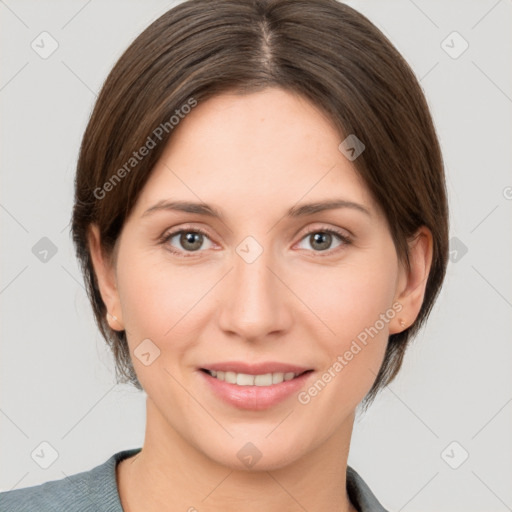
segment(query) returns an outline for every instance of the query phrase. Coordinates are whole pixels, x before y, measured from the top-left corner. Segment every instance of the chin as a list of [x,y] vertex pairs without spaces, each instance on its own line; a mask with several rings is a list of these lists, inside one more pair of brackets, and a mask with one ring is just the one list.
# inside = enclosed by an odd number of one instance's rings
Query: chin
[[[251,471],[267,471],[280,469],[292,463],[300,457],[307,444],[305,440],[294,440],[283,431],[281,436],[277,436],[272,440],[266,437],[273,427],[252,436],[247,434],[235,437],[225,441],[217,440],[212,440],[210,446],[198,447],[204,455],[216,463],[234,470]],[[215,442],[215,449],[211,447]]]

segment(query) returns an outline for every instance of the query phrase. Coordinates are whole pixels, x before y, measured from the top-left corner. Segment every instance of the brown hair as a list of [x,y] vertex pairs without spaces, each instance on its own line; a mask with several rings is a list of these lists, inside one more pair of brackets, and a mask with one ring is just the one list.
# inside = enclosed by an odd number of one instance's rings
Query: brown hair
[[[415,322],[403,332],[390,336],[384,360],[374,384],[362,403],[367,407],[381,388],[393,380],[401,366],[406,347],[428,316],[441,287],[446,269],[448,252],[448,213],[442,156],[429,110],[421,88],[410,67],[386,37],[365,17],[350,7],[335,0],[188,0],[169,10],[139,35],[120,58],[105,81],[84,134],[77,167],[72,225],[72,235],[97,323],[115,358],[117,377],[142,389],[133,368],[125,333],[111,330],[105,318],[106,309],[101,297],[88,248],[87,233],[91,223],[98,224],[104,255],[112,257],[123,225],[172,133],[171,117],[178,115],[191,100],[201,102],[228,89],[244,93],[275,86],[303,95],[328,115],[343,136],[354,134],[367,146],[353,164],[386,216],[399,257],[408,265],[407,242],[421,225],[428,227],[433,234],[433,258],[422,307]],[[142,160],[132,161],[134,151],[149,143],[150,138],[155,145]],[[122,183],[112,182],[115,174],[122,175]],[[163,127],[161,137],[154,136],[156,127]]]

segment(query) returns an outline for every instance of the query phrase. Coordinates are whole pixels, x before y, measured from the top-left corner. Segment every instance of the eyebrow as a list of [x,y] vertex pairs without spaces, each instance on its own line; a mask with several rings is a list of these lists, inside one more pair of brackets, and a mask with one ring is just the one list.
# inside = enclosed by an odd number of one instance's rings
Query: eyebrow
[[[158,211],[179,211],[207,216],[219,219],[224,221],[224,216],[221,211],[214,207],[205,203],[200,203],[187,201],[167,200],[161,200],[143,213],[141,217],[144,217]],[[333,199],[331,200],[321,201],[298,205],[293,206],[287,211],[286,216],[294,218],[301,217],[327,210],[343,208],[349,208],[363,213],[371,217],[370,211],[365,207],[358,203],[341,199]]]

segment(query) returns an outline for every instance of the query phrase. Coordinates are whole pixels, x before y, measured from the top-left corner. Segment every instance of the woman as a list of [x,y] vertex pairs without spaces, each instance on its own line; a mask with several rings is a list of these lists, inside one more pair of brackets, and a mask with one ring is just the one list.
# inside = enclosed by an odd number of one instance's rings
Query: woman
[[361,476],[347,462],[356,407],[366,407],[398,373],[407,345],[425,321],[440,290],[447,264],[448,214],[441,152],[425,98],[411,69],[383,34],[360,13],[334,0],[301,1],[293,0],[190,0],[170,10],[145,30],[123,54],[104,84],[83,139],[77,170],[72,232],[98,326],[115,354],[119,376],[147,393],[146,434],[143,447],[117,453],[99,467],[65,479],[2,494],[2,510],[216,511],[287,510],[385,511]]

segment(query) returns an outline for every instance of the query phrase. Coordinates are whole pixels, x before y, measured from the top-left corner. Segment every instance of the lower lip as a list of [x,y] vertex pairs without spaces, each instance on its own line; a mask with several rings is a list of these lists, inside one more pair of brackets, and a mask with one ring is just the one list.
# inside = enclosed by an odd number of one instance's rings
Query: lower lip
[[213,391],[221,398],[228,403],[238,408],[242,409],[259,411],[267,409],[280,403],[303,388],[307,379],[314,373],[312,372],[307,372],[293,379],[269,386],[241,386],[223,381],[216,378],[201,370],[199,372]]

